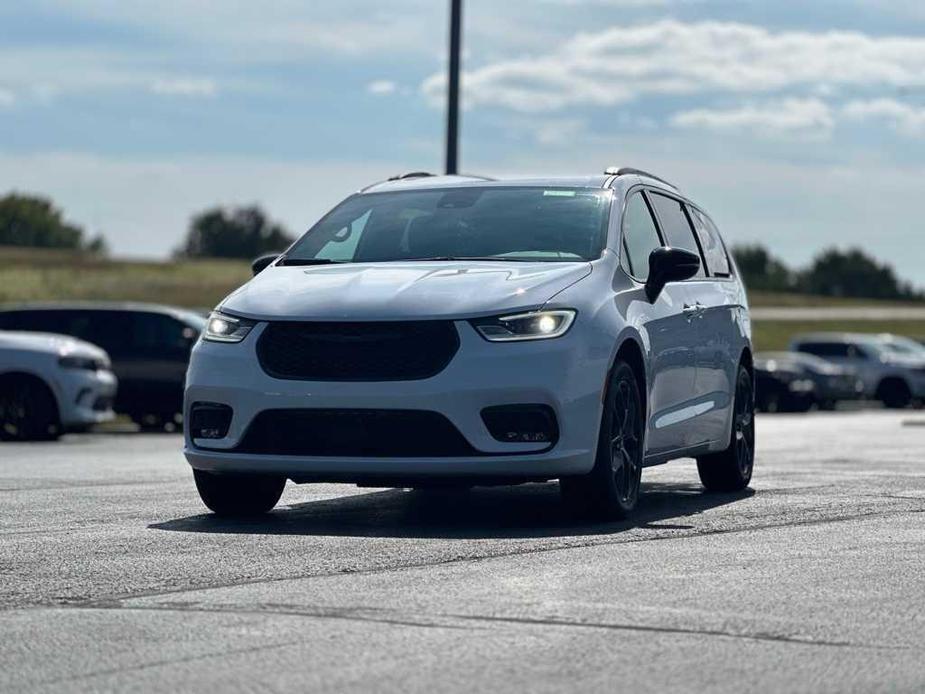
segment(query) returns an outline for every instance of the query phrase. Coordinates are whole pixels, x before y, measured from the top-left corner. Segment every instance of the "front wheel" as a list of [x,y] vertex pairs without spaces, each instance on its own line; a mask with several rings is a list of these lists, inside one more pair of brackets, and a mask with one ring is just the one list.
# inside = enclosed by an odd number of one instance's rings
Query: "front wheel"
[[635,375],[630,366],[619,360],[614,367],[606,393],[594,466],[591,472],[583,476],[560,479],[560,489],[563,500],[571,511],[604,519],[623,519],[628,517],[635,508],[639,497],[643,454],[645,416]]
[[893,409],[903,409],[909,406],[912,401],[912,394],[910,389],[906,382],[899,378],[886,378],[878,387],[876,396],[883,403],[886,408]]
[[44,383],[35,378],[26,376],[11,376],[0,379],[0,440],[19,441],[45,441],[57,439],[62,434],[57,405],[54,395]]
[[261,475],[216,474],[194,469],[194,477],[197,489],[204,504],[217,515],[226,516],[250,516],[264,514],[273,509],[280,498],[285,486],[286,478],[281,476]]
[[734,404],[734,415],[729,445],[724,451],[714,454],[703,456],[697,459],[697,466],[700,479],[704,487],[711,491],[738,491],[747,487],[751,479],[754,462],[755,428],[754,419],[754,394],[752,377],[743,365],[739,365]]

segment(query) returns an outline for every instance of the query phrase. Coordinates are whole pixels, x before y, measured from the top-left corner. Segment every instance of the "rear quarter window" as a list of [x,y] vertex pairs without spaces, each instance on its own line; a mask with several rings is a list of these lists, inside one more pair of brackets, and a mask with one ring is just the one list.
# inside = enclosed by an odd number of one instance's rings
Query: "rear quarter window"
[[717,228],[707,216],[695,208],[688,207],[688,211],[698,237],[709,272],[712,276],[727,277],[731,275],[729,260],[723,243]]

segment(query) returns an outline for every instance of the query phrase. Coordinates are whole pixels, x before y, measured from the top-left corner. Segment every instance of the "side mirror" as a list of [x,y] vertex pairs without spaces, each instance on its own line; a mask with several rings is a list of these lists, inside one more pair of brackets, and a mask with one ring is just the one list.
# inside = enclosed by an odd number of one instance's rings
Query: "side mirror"
[[280,256],[277,254],[270,254],[256,258],[258,259],[253,260],[251,266],[254,277],[275,261]]
[[650,302],[654,302],[666,284],[688,279],[696,275],[700,268],[700,259],[699,255],[680,248],[660,247],[653,250],[649,257],[649,276],[645,286],[646,294]]

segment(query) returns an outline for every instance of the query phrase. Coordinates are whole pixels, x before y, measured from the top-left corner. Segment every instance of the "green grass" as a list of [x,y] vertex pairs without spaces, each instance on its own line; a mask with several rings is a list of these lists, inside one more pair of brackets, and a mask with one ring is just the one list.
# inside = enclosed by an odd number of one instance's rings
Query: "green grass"
[[71,300],[116,300],[153,302],[193,308],[211,307],[250,277],[249,262],[216,260],[170,262],[115,260],[69,251],[1,247],[0,252],[0,302]]
[[854,307],[923,306],[923,302],[903,301],[888,301],[873,299],[864,299],[775,292],[749,291],[748,298],[750,307]]
[[[154,302],[193,308],[210,308],[250,277],[249,262],[224,260],[165,262],[108,259],[70,251],[0,247],[0,302],[75,300],[126,300]],[[925,339],[925,321],[754,321],[754,341],[759,350],[785,349],[793,334],[817,330],[872,332],[892,332]],[[777,293],[749,292],[751,306],[882,306],[903,304]]]
[[757,351],[783,350],[787,348],[792,336],[801,333],[839,331],[866,333],[892,333],[906,336],[921,340],[925,338],[925,321],[913,320],[869,320],[809,321],[761,321],[753,320],[753,342]]

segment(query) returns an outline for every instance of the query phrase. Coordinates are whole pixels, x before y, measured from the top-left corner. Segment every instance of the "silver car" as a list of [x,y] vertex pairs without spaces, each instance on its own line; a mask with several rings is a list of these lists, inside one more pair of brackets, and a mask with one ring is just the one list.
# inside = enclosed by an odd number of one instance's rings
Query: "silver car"
[[881,335],[854,333],[822,332],[795,336],[792,340],[790,349],[821,357],[837,365],[854,367],[863,383],[863,391],[866,397],[878,399],[888,408],[905,408],[915,399],[925,397],[925,354],[917,352],[906,343],[906,350],[896,348],[893,342]]
[[255,263],[256,276],[218,305],[193,353],[187,377],[185,452],[204,503],[220,515],[265,512],[277,503],[287,479],[297,482],[348,482],[376,486],[505,484],[556,479],[569,506],[602,517],[625,517],[637,504],[642,468],[689,456],[697,457],[701,481],[710,490],[739,490],[751,481],[754,446],[751,328],[744,287],[712,220],[672,185],[636,169],[610,169],[600,176],[497,181],[476,177],[403,176],[363,189],[333,209],[279,257]]

